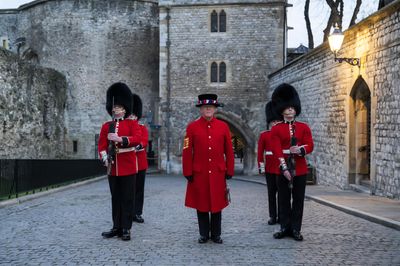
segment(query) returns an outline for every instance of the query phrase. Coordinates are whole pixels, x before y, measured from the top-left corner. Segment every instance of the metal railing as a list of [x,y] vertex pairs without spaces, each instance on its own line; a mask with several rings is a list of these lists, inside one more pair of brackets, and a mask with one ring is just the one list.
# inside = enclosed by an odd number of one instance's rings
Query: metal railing
[[48,189],[53,186],[101,175],[106,174],[106,170],[99,160],[84,159],[64,160],[39,160],[17,159],[0,159],[0,200],[5,198],[18,197],[19,194],[33,192],[34,194],[36,190]]

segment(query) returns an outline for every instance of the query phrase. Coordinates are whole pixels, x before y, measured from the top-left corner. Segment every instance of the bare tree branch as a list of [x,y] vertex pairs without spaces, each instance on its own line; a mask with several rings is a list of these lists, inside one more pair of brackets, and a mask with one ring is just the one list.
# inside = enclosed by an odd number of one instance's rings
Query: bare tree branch
[[338,22],[337,22],[341,29],[342,29],[343,13],[344,15],[343,9],[344,11],[344,1],[342,0],[339,1],[339,7],[338,16],[337,20],[338,18]]
[[349,27],[353,26],[354,25],[357,18],[358,12],[359,14],[361,3],[362,5],[362,0],[357,0],[356,3],[356,5],[353,11],[353,14],[350,21]]
[[[343,7],[343,0],[335,0],[337,1],[331,0],[326,0],[326,2],[329,6],[331,9],[330,15],[327,24],[326,28],[323,30],[324,34],[323,41],[327,41],[330,31],[331,28],[334,23],[338,23],[339,28],[341,29],[342,27]],[[339,7],[340,11],[338,9]]]
[[313,49],[314,47],[313,32],[312,34],[311,24],[309,16],[309,10],[310,0],[307,0],[305,1],[304,14],[306,25],[308,37],[308,47],[309,49]]

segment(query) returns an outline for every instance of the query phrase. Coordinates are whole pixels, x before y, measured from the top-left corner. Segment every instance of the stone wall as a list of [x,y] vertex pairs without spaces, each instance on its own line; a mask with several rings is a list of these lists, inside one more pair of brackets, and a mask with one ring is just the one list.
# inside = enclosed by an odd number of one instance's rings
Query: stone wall
[[[274,5],[231,4],[219,5],[189,5],[171,6],[168,12],[165,2],[160,1],[160,117],[164,123],[162,133],[162,166],[164,170],[167,166],[167,141],[170,140],[170,164],[171,172],[181,172],[181,155],[182,143],[187,124],[199,116],[199,112],[195,105],[198,95],[204,93],[215,93],[219,96],[219,100],[225,104],[224,108],[219,108],[218,117],[228,122],[232,129],[240,133],[246,141],[245,173],[254,173],[256,169],[256,144],[260,131],[265,130],[265,121],[264,108],[266,97],[265,85],[268,81],[267,75],[283,65],[284,23],[284,0],[280,3],[275,1]],[[214,33],[210,31],[210,14],[215,8],[219,13],[223,8],[227,17],[227,32]],[[227,63],[227,83],[210,83],[210,66],[213,61]],[[168,94],[168,73],[167,66],[168,60],[167,33],[169,29],[170,45],[169,53],[170,73],[170,94]],[[170,119],[168,119],[168,97],[170,97]],[[167,11],[170,17],[168,30]]]
[[205,6],[205,5],[209,6],[214,5],[214,6],[219,5],[224,5],[241,4],[245,5],[252,4],[263,4],[268,3],[275,4],[280,1],[272,0],[244,0],[246,1],[240,0],[159,0],[160,6],[178,6],[201,5]]
[[[17,31],[16,37],[26,37],[26,45],[21,47],[22,57],[31,58],[36,62],[43,66],[55,69],[65,75],[68,83],[66,123],[67,130],[66,143],[66,149],[69,157],[78,158],[94,158],[96,154],[95,150],[96,146],[95,135],[99,133],[101,124],[110,118],[105,110],[106,90],[112,83],[120,81],[127,83],[129,87],[143,98],[145,116],[150,109],[154,114],[158,100],[158,45],[159,41],[157,1],[99,0],[57,0],[47,1],[43,0],[33,2],[18,8]],[[73,141],[77,142],[77,151],[73,152]],[[0,15],[0,25],[4,16]]]
[[0,48],[0,121],[1,125],[0,136],[0,140],[2,144],[0,151],[0,158],[5,159],[45,159],[64,158],[65,148],[64,142],[66,131],[64,121],[67,87],[65,76],[53,70],[39,67],[22,61],[17,56],[6,50]]
[[371,193],[400,199],[400,144],[399,140],[400,120],[400,1],[396,1],[377,12],[346,31],[343,45],[338,57],[361,57],[361,68],[344,63],[334,62],[334,58],[326,42],[311,52],[270,75],[269,88],[269,97],[276,86],[282,82],[292,83],[298,90],[302,103],[302,114],[299,119],[308,123],[311,127],[315,143],[315,151],[309,158],[316,168],[317,181],[326,184],[330,184],[345,188],[349,186],[350,161],[349,148],[351,125],[350,120],[353,115],[351,110],[351,91],[361,80],[369,89],[371,94],[370,157],[370,163]]

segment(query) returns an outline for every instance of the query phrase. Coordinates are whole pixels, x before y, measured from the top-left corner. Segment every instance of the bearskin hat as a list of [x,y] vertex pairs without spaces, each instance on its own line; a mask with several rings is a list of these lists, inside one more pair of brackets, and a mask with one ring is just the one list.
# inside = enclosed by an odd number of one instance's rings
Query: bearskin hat
[[133,94],[132,96],[133,106],[132,110],[132,114],[136,116],[138,120],[141,119],[142,115],[142,101],[140,97],[136,94]]
[[113,105],[122,105],[125,109],[126,111],[125,118],[129,116],[132,112],[132,95],[131,91],[127,85],[123,83],[119,82],[113,84],[108,88],[107,93],[106,105],[106,109],[110,116],[112,116],[112,111]]
[[271,122],[275,120],[282,120],[282,118],[280,114],[279,116],[273,108],[272,103],[270,100],[266,105],[265,107],[265,111],[266,117],[267,125]]
[[301,111],[301,104],[299,96],[295,88],[287,83],[283,83],[277,87],[274,91],[272,95],[271,100],[273,108],[276,112],[276,113],[281,115],[284,110],[289,107],[293,107],[296,111],[296,116],[300,115]]

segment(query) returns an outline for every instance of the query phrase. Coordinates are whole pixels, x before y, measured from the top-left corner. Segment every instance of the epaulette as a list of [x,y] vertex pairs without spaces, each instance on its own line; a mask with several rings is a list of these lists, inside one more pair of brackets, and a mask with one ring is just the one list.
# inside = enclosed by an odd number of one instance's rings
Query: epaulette
[[298,122],[304,124],[308,126],[309,125],[305,122],[296,120],[296,122]]
[[282,121],[280,121],[276,123],[275,126],[280,124],[284,124],[284,122]]

